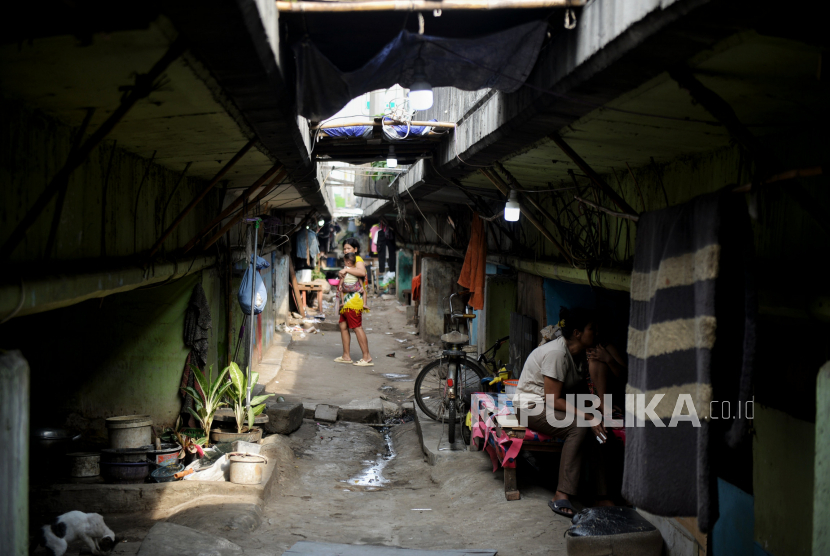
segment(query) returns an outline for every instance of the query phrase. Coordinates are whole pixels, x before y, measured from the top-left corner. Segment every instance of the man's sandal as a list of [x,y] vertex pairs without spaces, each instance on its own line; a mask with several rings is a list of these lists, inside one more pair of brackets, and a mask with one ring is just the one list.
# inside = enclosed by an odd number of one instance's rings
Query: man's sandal
[[341,355],[333,360],[334,362],[338,363],[353,364],[354,362],[353,360],[349,359],[343,359]]
[[[575,509],[574,509],[569,500],[565,499],[553,501],[554,500],[548,501],[548,505],[552,510],[553,512],[559,515],[572,519],[576,513]],[[570,513],[565,511],[566,509],[570,510]]]
[[354,366],[367,367],[374,366],[374,365],[373,361],[365,361],[364,359],[360,359],[359,361],[353,363]]

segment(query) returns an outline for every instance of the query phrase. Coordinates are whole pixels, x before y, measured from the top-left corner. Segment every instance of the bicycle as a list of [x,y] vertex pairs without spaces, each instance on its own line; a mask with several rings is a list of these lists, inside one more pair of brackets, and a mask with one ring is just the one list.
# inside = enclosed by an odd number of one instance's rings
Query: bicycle
[[[503,338],[480,356],[478,361],[469,358],[464,346],[469,340],[469,336],[458,331],[458,326],[462,319],[473,319],[476,315],[469,313],[452,313],[452,298],[459,294],[451,294],[449,300],[451,319],[456,328],[442,335],[441,340],[445,345],[440,358],[426,365],[417,376],[414,387],[415,391],[415,401],[423,412],[434,421],[448,421],[448,442],[452,445],[455,441],[456,425],[459,415],[465,416],[471,405],[471,394],[482,389],[482,379],[496,375],[483,365],[492,364],[497,349],[508,338]],[[491,350],[495,351],[493,358],[485,357]]]

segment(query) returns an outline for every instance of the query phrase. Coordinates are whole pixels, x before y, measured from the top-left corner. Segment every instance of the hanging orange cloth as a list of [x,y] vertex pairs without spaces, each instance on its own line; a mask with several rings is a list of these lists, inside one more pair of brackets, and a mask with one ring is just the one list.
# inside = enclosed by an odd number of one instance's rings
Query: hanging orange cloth
[[412,301],[419,301],[421,292],[421,274],[416,275],[418,276],[413,277],[411,285],[412,291]]
[[468,304],[475,310],[482,310],[484,306],[484,286],[486,271],[487,243],[484,222],[474,213],[471,228],[471,235],[464,262],[458,282],[461,286],[470,290],[472,294]]

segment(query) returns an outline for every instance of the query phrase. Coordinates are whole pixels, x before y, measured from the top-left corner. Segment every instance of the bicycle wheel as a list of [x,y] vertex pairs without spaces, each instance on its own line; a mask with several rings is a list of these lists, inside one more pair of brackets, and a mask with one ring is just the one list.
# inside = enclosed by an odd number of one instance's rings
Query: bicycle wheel
[[[442,416],[447,420],[448,407],[446,379],[447,379],[449,358],[443,357],[426,365],[419,374],[414,384],[415,401],[424,413],[433,420],[441,420]],[[471,394],[482,390],[480,380],[488,375],[477,361],[465,359],[460,362],[457,379],[458,386],[457,391],[459,397],[463,402],[465,408],[469,409],[471,401]]]

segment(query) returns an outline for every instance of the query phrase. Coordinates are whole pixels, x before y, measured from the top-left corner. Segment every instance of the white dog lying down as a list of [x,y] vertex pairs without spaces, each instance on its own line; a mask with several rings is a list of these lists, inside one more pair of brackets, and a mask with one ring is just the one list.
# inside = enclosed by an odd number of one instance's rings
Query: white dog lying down
[[55,556],[63,556],[66,552],[70,543],[78,539],[83,540],[93,555],[98,556],[105,556],[113,550],[115,543],[115,535],[112,530],[107,527],[102,516],[96,513],[86,513],[79,511],[71,511],[56,518],[50,525],[46,525],[41,528],[39,537],[39,543],[44,546]]

